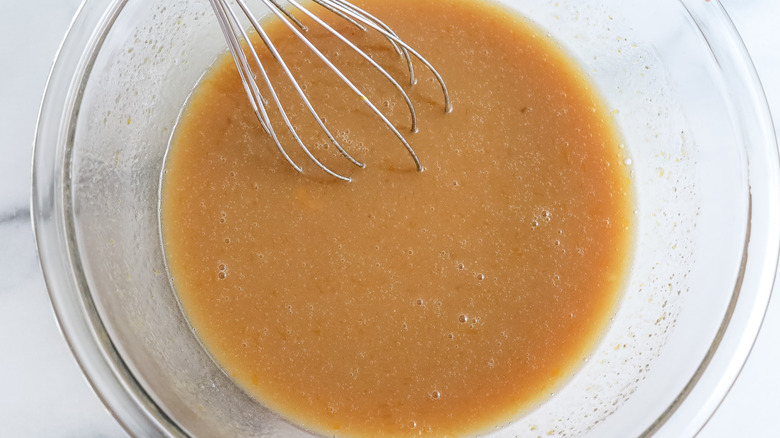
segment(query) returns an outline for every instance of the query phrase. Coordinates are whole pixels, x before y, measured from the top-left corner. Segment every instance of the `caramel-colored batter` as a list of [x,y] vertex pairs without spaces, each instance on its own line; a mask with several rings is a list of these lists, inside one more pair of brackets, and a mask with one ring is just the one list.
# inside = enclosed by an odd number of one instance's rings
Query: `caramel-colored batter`
[[[308,163],[287,134],[282,139],[295,160],[306,168],[302,177],[285,162],[254,116],[229,55],[220,59],[193,95],[172,140],[163,182],[161,215],[167,260],[184,312],[211,355],[237,383],[262,403],[307,428],[330,435],[375,437],[423,435],[466,436],[504,423],[545,398],[575,370],[594,345],[614,309],[626,272],[631,240],[631,199],[629,181],[611,118],[578,67],[536,29],[500,9],[472,0],[368,0],[360,3],[381,18],[438,67],[452,93],[454,112],[445,115],[440,89],[430,73],[417,63],[418,84],[408,89],[419,111],[420,132],[411,134],[407,108],[387,82],[334,38],[313,27],[310,36],[404,132],[426,168],[419,174],[398,140],[308,51],[293,42],[288,31],[271,25],[270,31],[302,85],[346,149],[368,166],[360,170],[338,155],[293,96],[276,66],[270,71],[304,139],[333,170],[353,176],[353,183],[338,182]],[[405,65],[383,39],[334,19],[339,28],[399,78],[405,78]]]

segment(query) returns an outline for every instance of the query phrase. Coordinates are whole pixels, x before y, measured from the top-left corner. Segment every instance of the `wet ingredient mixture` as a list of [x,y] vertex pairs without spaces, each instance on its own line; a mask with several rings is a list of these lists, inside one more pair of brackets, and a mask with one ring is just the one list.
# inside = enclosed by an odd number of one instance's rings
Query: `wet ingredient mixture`
[[[229,55],[220,58],[193,94],[173,138],[163,177],[161,216],[166,257],[184,312],[211,355],[246,392],[299,425],[323,434],[343,436],[465,436],[501,425],[542,401],[581,364],[607,324],[625,279],[631,243],[631,192],[618,137],[608,112],[579,68],[539,30],[501,8],[476,1],[367,0],[359,3],[381,18],[439,68],[452,93],[454,112],[444,114],[440,89],[431,74],[418,65],[419,84],[408,88],[419,112],[420,132],[410,134],[408,110],[389,84],[333,37],[312,26],[311,37],[407,135],[426,169],[419,174],[400,143],[360,102],[333,79],[332,73],[279,26],[269,25],[269,32],[341,144],[368,167],[358,170],[336,153],[287,86],[278,67],[270,70],[296,125],[319,157],[335,170],[353,176],[353,183],[340,182],[307,164],[302,177],[286,163],[255,118]],[[333,23],[399,78],[405,78],[405,64],[383,39],[334,19]],[[282,137],[297,162],[307,163],[289,137]]]

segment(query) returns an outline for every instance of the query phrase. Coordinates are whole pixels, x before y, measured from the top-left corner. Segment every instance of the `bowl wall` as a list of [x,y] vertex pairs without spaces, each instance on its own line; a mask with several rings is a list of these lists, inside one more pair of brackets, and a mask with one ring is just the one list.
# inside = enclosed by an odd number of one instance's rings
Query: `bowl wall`
[[[636,247],[625,294],[604,337],[576,374],[537,408],[489,436],[636,436],[647,433],[676,436],[695,433],[717,406],[745,359],[766,306],[777,260],[778,224],[777,152],[765,103],[744,51],[718,3],[668,0],[653,2],[504,0],[504,4],[535,21],[576,58],[601,91],[624,137],[625,165],[629,166],[636,197]],[[86,3],[57,61],[43,107],[36,148],[34,208],[39,249],[54,305],[66,336],[93,385],[130,432],[140,435],[255,436],[309,436],[246,396],[208,356],[182,314],[165,267],[159,231],[159,183],[167,145],[184,102],[205,70],[225,48],[220,31],[206,0]]]

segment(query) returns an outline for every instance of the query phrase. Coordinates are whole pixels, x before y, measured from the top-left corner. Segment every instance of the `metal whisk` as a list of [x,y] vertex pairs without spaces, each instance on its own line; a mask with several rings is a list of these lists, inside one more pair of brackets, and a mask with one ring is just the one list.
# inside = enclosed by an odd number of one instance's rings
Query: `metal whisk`
[[[354,158],[339,144],[313,106],[258,20],[250,10],[245,0],[234,0],[239,12],[225,0],[210,0],[240,75],[244,88],[259,121],[289,164],[299,172],[303,169],[291,159],[278,137],[269,119],[269,101],[261,94],[257,79],[261,77],[266,90],[287,128],[303,151],[320,169],[341,180],[350,181],[350,179],[331,170],[315,157],[298,135],[281,102],[255,48],[249,42],[249,38],[239,19],[239,15],[246,17],[286,76],[307,108],[329,140],[345,158],[360,168],[366,166]],[[450,112],[452,108],[447,88],[441,76],[432,64],[406,43],[388,26],[371,14],[344,0],[310,0],[364,31],[372,30],[383,36],[407,64],[410,82],[413,86],[416,82],[412,58],[416,58],[431,71],[442,88],[445,112]],[[281,0],[259,0],[298,38],[348,86],[398,138],[414,161],[418,172],[423,169],[418,157],[404,136],[372,102],[304,35],[309,30],[292,12],[282,6]],[[397,89],[410,111],[412,132],[417,132],[417,117],[413,103],[401,85],[388,72],[361,49],[296,0],[286,0],[290,6],[321,26],[355,52],[377,70]],[[241,40],[246,42],[250,60],[242,47]]]

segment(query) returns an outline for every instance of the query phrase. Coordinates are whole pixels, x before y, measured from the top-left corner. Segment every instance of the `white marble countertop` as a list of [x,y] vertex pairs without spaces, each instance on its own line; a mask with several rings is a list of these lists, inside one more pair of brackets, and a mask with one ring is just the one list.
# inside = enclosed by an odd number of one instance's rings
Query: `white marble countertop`
[[[50,66],[60,40],[79,4],[79,0],[38,0],[29,2],[7,0],[0,3],[0,59],[6,60],[0,72],[0,233],[0,306],[0,436],[19,437],[118,437],[127,435],[103,406],[82,375],[56,324],[35,253],[29,206],[31,152],[37,112]],[[699,436],[708,438],[729,437],[780,437],[780,287],[776,287],[776,292],[755,347],[742,373],[722,405]],[[775,125],[780,125],[780,0],[722,0],[740,32],[753,58],[775,116]]]

